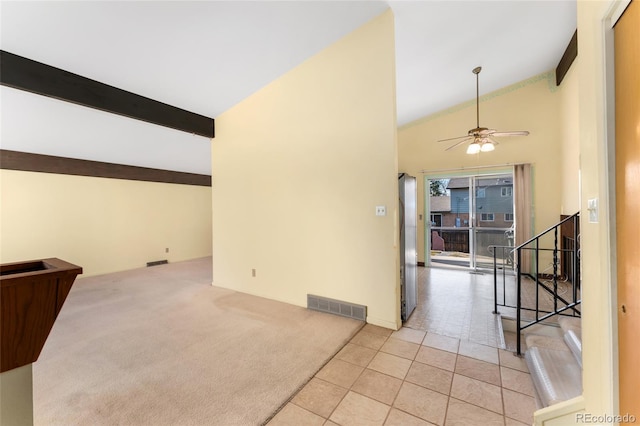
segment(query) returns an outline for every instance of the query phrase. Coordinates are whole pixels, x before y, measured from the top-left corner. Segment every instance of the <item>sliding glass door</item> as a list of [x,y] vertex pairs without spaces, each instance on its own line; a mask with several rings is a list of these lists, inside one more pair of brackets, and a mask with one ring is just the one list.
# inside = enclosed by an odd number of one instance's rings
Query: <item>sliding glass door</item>
[[429,261],[431,266],[489,269],[493,267],[493,253],[496,249],[498,258],[509,257],[509,249],[501,248],[513,246],[513,240],[515,224],[512,172],[499,174],[458,177],[444,176],[440,178],[427,179],[425,187],[429,189],[427,206],[429,212],[425,226],[425,235]]
[[483,177],[474,177],[473,182],[475,193],[473,229],[474,233],[474,255],[475,264],[471,266],[480,269],[493,269],[493,254],[496,250],[497,257],[501,258],[510,254],[508,249],[502,247],[513,247],[514,239],[515,219],[514,214],[513,181],[512,174],[505,174]]

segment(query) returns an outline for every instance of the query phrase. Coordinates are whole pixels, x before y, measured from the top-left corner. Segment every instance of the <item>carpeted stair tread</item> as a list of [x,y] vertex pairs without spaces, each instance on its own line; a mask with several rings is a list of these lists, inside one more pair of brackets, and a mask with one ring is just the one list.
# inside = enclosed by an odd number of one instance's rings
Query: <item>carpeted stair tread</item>
[[525,354],[525,358],[535,387],[539,398],[544,407],[579,396],[582,392],[582,371],[571,351],[567,350],[556,350],[545,347],[534,346],[529,348]]
[[579,365],[582,366],[582,358],[581,351],[582,347],[581,340],[581,317],[565,317],[567,316],[558,318],[558,322],[564,333],[563,340],[571,351]]
[[557,338],[541,335],[529,334],[525,337],[525,341],[528,348],[537,347],[550,349],[558,351],[570,352],[570,349],[565,343],[563,339],[559,337]]
[[581,329],[569,328],[564,334],[564,341],[571,351],[581,368],[582,366],[582,360],[581,351],[582,347],[581,342]]
[[581,329],[581,318],[579,317],[574,317],[560,316],[558,319],[558,323],[563,330],[564,331],[566,331],[570,329]]

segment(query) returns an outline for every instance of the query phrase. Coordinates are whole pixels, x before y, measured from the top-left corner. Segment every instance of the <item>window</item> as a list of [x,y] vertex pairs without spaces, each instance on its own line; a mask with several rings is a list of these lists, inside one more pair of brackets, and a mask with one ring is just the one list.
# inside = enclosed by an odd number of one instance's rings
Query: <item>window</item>
[[431,222],[432,226],[439,227],[443,226],[442,225],[442,214],[431,214]]
[[511,197],[512,195],[512,187],[502,187],[501,190],[501,196],[504,197]]
[[513,222],[514,220],[514,214],[512,213],[505,213],[504,216],[504,220],[507,222]]
[[482,212],[480,221],[486,221],[493,222],[494,220],[494,213],[483,213]]
[[485,198],[486,196],[486,188],[477,188],[476,193],[476,198]]

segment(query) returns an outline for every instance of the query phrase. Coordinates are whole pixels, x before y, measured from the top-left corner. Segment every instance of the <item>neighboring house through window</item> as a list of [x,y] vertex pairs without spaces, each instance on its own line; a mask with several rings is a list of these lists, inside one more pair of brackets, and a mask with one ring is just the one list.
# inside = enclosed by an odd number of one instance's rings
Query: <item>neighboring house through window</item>
[[482,212],[480,221],[488,221],[493,222],[494,220],[494,213],[483,213]]

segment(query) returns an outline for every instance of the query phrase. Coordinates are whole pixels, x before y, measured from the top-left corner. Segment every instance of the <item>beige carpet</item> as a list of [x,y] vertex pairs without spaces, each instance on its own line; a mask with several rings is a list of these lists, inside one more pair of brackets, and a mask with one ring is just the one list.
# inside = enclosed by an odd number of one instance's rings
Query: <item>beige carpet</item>
[[211,258],[207,258],[77,280],[68,298],[38,361],[33,365],[35,425],[259,425],[265,421],[358,331],[362,322],[309,310],[211,286]]

